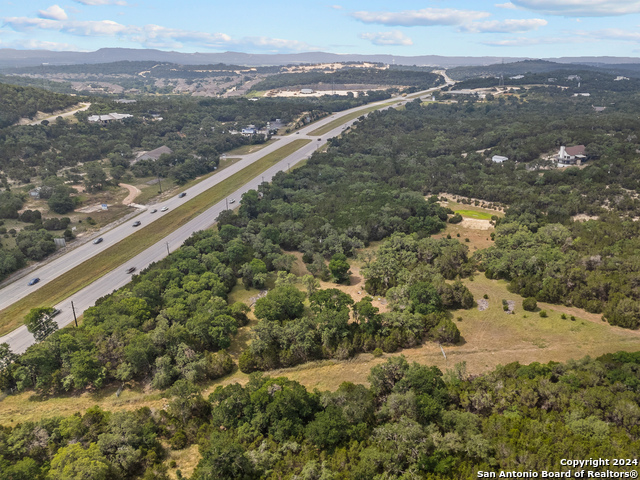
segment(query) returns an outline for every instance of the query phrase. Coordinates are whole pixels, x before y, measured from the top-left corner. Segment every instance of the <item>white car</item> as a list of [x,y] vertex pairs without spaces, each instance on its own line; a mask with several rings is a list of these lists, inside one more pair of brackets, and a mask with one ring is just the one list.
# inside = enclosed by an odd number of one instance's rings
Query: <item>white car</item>
[[162,208],[161,211],[162,212],[164,212],[168,210],[169,208],[166,206]]
[[234,199],[232,199],[228,202],[231,204],[235,203],[236,200]]

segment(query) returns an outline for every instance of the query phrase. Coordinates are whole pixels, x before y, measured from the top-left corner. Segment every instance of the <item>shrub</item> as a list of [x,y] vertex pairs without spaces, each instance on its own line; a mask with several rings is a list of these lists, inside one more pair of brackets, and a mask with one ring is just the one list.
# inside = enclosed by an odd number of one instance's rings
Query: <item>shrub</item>
[[543,310],[539,312],[539,316],[542,318],[544,318],[548,317],[547,311]]
[[373,352],[373,356],[377,358],[382,356],[383,354],[383,352],[381,348],[376,348]]
[[561,313],[561,319],[567,319],[567,315],[563,313],[562,315]]
[[181,429],[174,433],[174,434],[171,438],[170,443],[172,450],[180,450],[184,449],[187,445],[187,438],[183,430]]
[[452,224],[457,224],[461,222],[463,218],[462,217],[459,213],[455,213],[452,217],[448,219],[448,222]]
[[395,337],[393,336],[389,336],[384,340],[383,345],[383,351],[387,353],[393,353],[398,349],[398,345]]
[[238,365],[241,372],[248,374],[253,372],[257,369],[256,361],[253,355],[249,350],[245,350],[241,355],[238,360]]
[[537,308],[537,302],[535,298],[533,297],[528,297],[523,300],[522,305],[523,309],[526,311],[535,311]]
[[483,296],[484,299],[488,299],[489,298],[488,294],[485,293]]

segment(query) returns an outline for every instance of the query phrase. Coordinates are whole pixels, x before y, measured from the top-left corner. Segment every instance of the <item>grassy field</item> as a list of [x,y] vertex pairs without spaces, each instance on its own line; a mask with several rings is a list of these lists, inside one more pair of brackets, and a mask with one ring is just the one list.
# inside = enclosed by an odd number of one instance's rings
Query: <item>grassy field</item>
[[131,235],[87,261],[53,280],[44,284],[41,288],[0,312],[0,335],[4,335],[21,325],[27,312],[35,306],[47,306],[54,305],[71,295],[143,251],[195,217],[239,188],[250,180],[312,140],[302,139],[292,142],[269,154],[217,185],[213,189],[197,196],[183,205],[166,213],[162,217],[143,229]]
[[455,213],[457,213],[464,217],[483,220],[491,220],[491,217],[496,213],[489,213],[479,210],[455,210]]
[[332,121],[327,124],[312,131],[308,133],[308,135],[315,136],[323,135],[328,132],[348,121],[366,114],[370,112],[384,107],[390,105],[394,104],[396,102],[390,102],[380,105],[370,106],[364,109],[340,117]]

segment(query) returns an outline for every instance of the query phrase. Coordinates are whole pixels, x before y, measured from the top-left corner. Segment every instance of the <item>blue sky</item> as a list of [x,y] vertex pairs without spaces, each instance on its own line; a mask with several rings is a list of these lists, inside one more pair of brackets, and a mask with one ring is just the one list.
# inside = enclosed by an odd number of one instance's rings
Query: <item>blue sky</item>
[[352,0],[343,2],[310,0],[297,1],[281,0],[209,0],[74,0],[54,2],[38,0],[0,0],[0,48],[68,50],[91,51],[104,47],[152,48],[185,52],[211,52],[238,51],[250,53],[289,53],[311,51],[369,54],[475,56],[483,55],[541,57],[606,55],[640,57],[640,0],[499,0],[495,2],[480,0],[383,1],[379,0]]

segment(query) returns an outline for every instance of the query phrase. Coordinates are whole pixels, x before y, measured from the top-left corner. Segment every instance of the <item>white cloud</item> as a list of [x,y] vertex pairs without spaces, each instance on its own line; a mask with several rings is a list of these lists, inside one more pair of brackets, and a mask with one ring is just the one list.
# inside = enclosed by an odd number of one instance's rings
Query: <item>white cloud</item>
[[640,13],[640,0],[511,0],[515,6],[544,13],[549,15],[590,17],[613,16]]
[[491,16],[488,12],[465,10],[429,8],[419,10],[409,10],[397,12],[376,12],[360,11],[350,14],[355,18],[365,23],[376,24],[380,24],[392,26],[423,26],[446,25],[458,25]]
[[506,2],[508,3],[498,4],[493,5],[498,8],[509,9],[516,9],[517,7],[512,3],[510,2]]
[[338,10],[342,10],[344,8],[340,5],[331,5],[328,7],[334,9]]
[[640,42],[640,32],[630,31],[625,30],[621,29],[603,29],[601,30],[585,32],[584,31],[576,32],[575,33],[583,37],[589,37],[593,39],[598,39],[615,40],[635,42]]
[[18,47],[22,49],[39,49],[55,51],[85,51],[72,44],[56,42],[44,41],[33,39],[29,39],[24,41],[14,42],[10,45],[14,48]]
[[56,20],[66,20],[68,17],[65,11],[59,5],[53,5],[48,8],[44,10],[39,10],[39,16],[40,18]]
[[371,41],[375,45],[390,46],[409,45],[413,45],[413,41],[408,37],[399,31],[390,31],[386,32],[364,33],[359,35],[360,38]]
[[37,29],[50,30],[54,30],[81,36],[112,36],[122,34],[131,33],[139,28],[137,27],[122,25],[110,20],[94,21],[63,21],[48,19],[21,17],[10,17],[4,19],[5,24],[11,26],[14,30],[21,31],[27,31]]
[[529,31],[537,29],[548,24],[547,20],[539,19],[507,19],[509,20],[497,21],[475,22],[460,26],[459,30],[461,31],[473,33],[516,33]]
[[122,0],[73,0],[84,5],[92,6],[105,5],[112,5],[125,6],[127,5],[126,1]]
[[143,26],[131,25],[124,25],[110,20],[92,21],[57,20],[42,18],[18,17],[8,17],[2,19],[6,25],[19,32],[30,32],[36,30],[43,30],[56,31],[77,36],[92,36],[117,37],[129,41],[138,43],[146,47],[159,48],[183,48],[184,44],[213,49],[250,49],[274,52],[291,52],[317,49],[297,40],[292,40],[264,37],[247,37],[235,39],[224,33],[211,33],[170,28],[158,25],[148,24]]

